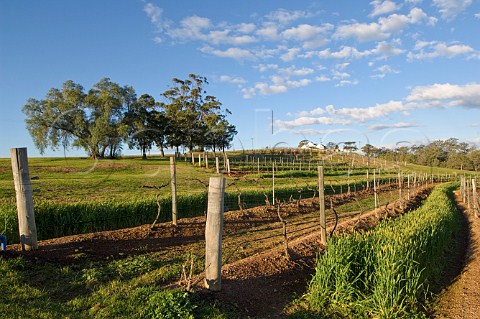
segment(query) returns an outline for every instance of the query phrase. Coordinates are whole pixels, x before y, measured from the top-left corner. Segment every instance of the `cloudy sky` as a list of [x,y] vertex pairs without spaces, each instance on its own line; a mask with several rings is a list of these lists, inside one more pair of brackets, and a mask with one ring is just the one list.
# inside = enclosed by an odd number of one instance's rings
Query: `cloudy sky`
[[[30,96],[41,100],[50,87],[60,87],[65,80],[71,79],[88,89],[103,76],[122,85],[133,85],[138,95],[148,93],[159,99],[173,77],[186,78],[190,72],[205,76],[209,79],[208,93],[217,97],[233,113],[229,119],[240,131],[234,142],[234,149],[285,146],[296,146],[301,139],[308,139],[318,143],[356,141],[361,146],[368,143],[378,146],[402,146],[455,137],[463,141],[480,144],[480,0],[462,0],[351,1],[343,0],[311,1],[169,1],[151,0],[113,1],[20,1],[0,1],[0,157],[7,157],[9,147],[28,146],[32,155],[38,155],[26,130],[21,109]],[[50,157],[64,152],[47,152]],[[69,155],[83,154],[72,150]]]

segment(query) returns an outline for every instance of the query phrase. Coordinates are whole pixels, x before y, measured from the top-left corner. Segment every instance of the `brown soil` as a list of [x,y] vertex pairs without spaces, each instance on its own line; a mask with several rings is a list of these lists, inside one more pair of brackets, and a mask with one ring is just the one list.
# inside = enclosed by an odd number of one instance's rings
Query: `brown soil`
[[[285,257],[282,224],[278,221],[277,210],[273,207],[261,207],[225,213],[223,249],[225,265],[222,269],[222,291],[218,293],[211,293],[204,290],[200,282],[194,289],[208,300],[215,299],[235,304],[249,318],[285,318],[284,308],[294,296],[303,294],[313,273],[316,254],[323,248],[319,241],[318,210],[318,200],[307,199],[282,205],[280,214],[287,222],[289,260]],[[39,244],[39,250],[21,253],[19,245],[12,245],[5,257],[22,255],[38,262],[44,261],[63,264],[78,263],[88,260],[104,260],[114,258],[123,258],[129,255],[159,252],[172,256],[191,251],[204,251],[205,217],[197,217],[179,220],[177,228],[168,223],[157,224],[153,229],[148,225],[126,229],[71,236],[42,241]],[[396,202],[373,212],[364,213],[360,212],[347,213],[339,216],[339,222],[335,232],[340,233],[369,229],[375,226],[380,219],[392,217],[401,213],[400,204]],[[372,196],[368,190],[355,193],[334,196],[332,200],[335,206],[352,201]],[[418,207],[423,199],[427,198],[430,188],[420,190],[411,201],[404,203],[407,210]],[[331,232],[336,220],[331,213],[327,219],[327,233]],[[386,187],[382,191],[394,191]]]
[[458,257],[456,263],[449,265],[457,276],[453,279],[453,283],[450,285],[441,293],[435,306],[434,318],[445,319],[476,319],[480,317],[480,218],[476,218],[473,211],[464,205],[459,194],[457,192],[456,199],[461,212],[465,217],[464,236],[459,238],[460,247],[457,250]]

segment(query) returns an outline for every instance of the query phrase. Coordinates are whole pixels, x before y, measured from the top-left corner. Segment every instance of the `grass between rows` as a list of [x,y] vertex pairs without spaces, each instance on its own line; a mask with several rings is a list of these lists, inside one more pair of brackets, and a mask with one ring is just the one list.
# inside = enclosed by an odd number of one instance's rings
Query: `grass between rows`
[[444,184],[436,187],[424,204],[418,209],[397,219],[383,222],[375,229],[363,234],[357,233],[343,237],[334,238],[327,244],[326,253],[317,260],[316,273],[311,282],[307,293],[304,298],[293,303],[293,318],[424,318],[426,305],[433,292],[437,289],[441,279],[447,253],[453,246],[453,239],[460,229],[461,219],[452,196],[455,184]]

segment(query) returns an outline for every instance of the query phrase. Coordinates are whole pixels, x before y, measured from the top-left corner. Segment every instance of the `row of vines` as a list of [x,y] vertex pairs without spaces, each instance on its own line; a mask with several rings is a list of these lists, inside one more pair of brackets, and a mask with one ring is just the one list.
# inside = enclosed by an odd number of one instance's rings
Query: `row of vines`
[[448,183],[436,187],[424,204],[416,210],[397,219],[383,222],[373,230],[362,234],[356,233],[343,237],[335,237],[327,244],[326,253],[317,260],[316,273],[311,282],[306,297],[307,310],[323,318],[415,318],[424,316],[424,306],[427,298],[440,281],[445,266],[446,252],[451,249],[452,239],[460,229],[461,217],[457,210],[452,194],[456,185]]

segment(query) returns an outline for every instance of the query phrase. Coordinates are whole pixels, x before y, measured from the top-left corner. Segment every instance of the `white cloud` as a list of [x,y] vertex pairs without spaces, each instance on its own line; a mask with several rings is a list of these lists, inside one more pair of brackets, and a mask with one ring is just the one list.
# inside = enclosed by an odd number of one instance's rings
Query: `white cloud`
[[331,80],[330,78],[324,75],[319,76],[315,77],[315,81],[320,82],[326,82]]
[[241,33],[248,34],[248,33],[252,33],[256,29],[256,25],[252,23],[242,23],[235,26],[234,29]]
[[298,54],[301,50],[300,48],[291,48],[287,50],[287,52],[280,56],[280,59],[285,62],[288,62],[293,60],[296,58]]
[[435,84],[428,86],[421,86],[415,87],[407,98],[408,101],[427,102],[437,102],[433,105],[444,106],[459,106],[475,108],[480,108],[480,84],[472,83],[473,84],[460,85],[445,83],[447,84]]
[[289,76],[305,76],[313,73],[315,69],[303,67],[301,68],[297,68],[294,66],[289,66],[291,67],[283,68],[279,68],[278,71],[280,73]]
[[455,44],[449,45],[443,42],[439,42],[433,41],[434,42],[417,41],[414,49],[415,53],[410,51],[407,56],[409,60],[414,60],[429,59],[441,57],[451,58],[456,57],[462,55],[470,55],[475,53],[475,50],[471,47],[467,45]]
[[291,80],[289,76],[295,75],[297,76],[303,73],[307,73],[310,71],[305,69],[300,69],[286,68],[284,69],[279,69],[278,74],[270,75],[270,82],[257,82],[254,87],[242,89],[243,97],[246,98],[251,98],[257,94],[264,95],[270,95],[275,94],[284,93],[290,90],[290,89],[303,87],[311,84],[312,80],[307,78],[303,78],[298,80]]
[[380,17],[378,22],[366,23],[360,23],[356,22],[351,24],[342,25],[338,26],[333,36],[335,38],[339,39],[350,38],[354,38],[361,42],[366,42],[370,41],[383,40],[388,38],[392,35],[402,31],[410,24],[417,24],[425,20],[430,25],[434,25],[436,21],[434,18],[429,18],[420,8],[413,8],[408,15],[393,14],[386,17]]
[[268,20],[280,23],[281,24],[287,24],[301,18],[308,18],[313,16],[313,14],[305,11],[296,10],[294,11],[290,11],[283,9],[279,9],[272,12],[271,12],[265,16]]
[[474,15],[475,18],[480,19],[480,12],[475,14]]
[[351,86],[356,85],[360,82],[357,80],[342,80],[338,82],[335,86],[336,87]]
[[256,59],[255,55],[250,52],[249,50],[238,48],[229,48],[225,50],[221,50],[215,49],[209,46],[205,46],[200,49],[201,52],[225,58],[231,58],[239,60],[245,60],[243,59],[252,60]]
[[360,51],[357,49],[353,47],[349,46],[342,46],[338,51],[332,52],[330,48],[320,51],[315,52],[314,55],[318,56],[319,58],[328,59],[326,58],[343,59],[358,59],[369,55],[373,52],[369,51]]
[[397,56],[405,52],[405,50],[399,48],[396,46],[401,44],[400,39],[399,41],[398,39],[391,42],[382,41],[377,43],[376,47],[371,51],[374,54],[380,55],[379,59],[386,59],[390,57]]
[[285,30],[281,33],[282,37],[286,39],[305,40],[311,39],[319,36],[324,34],[325,31],[333,29],[333,25],[329,24],[322,27],[320,26],[314,26],[307,24],[300,24],[300,25]]
[[369,126],[369,130],[373,131],[377,131],[386,129],[401,128],[405,128],[418,127],[418,125],[416,124],[400,122],[399,123],[389,124],[377,124]]
[[221,75],[220,77],[220,81],[223,82],[225,82],[233,84],[241,85],[246,83],[247,81],[241,77],[234,77],[227,75]]
[[245,99],[249,99],[253,98],[256,94],[255,88],[242,88],[241,92],[242,92],[244,100]]
[[387,74],[396,74],[400,73],[400,71],[393,69],[391,66],[387,65],[383,65],[379,67],[374,70],[378,72],[370,77],[378,79],[384,78]]
[[150,19],[151,23],[156,27],[158,31],[162,31],[168,28],[170,23],[170,22],[162,17],[163,15],[163,9],[151,3],[146,3],[144,6],[143,10],[147,15]]
[[336,109],[332,106],[327,106],[326,110],[332,115],[344,117],[348,117],[362,122],[368,120],[388,115],[395,112],[399,112],[407,110],[407,106],[403,102],[399,101],[390,101],[383,104],[377,104],[374,106],[366,108],[346,108]]
[[346,125],[351,124],[350,120],[334,118],[332,117],[316,117],[302,116],[290,121],[283,121],[279,120],[275,121],[275,126],[282,128],[292,128],[302,126],[314,125],[318,124],[325,125],[330,125],[335,124]]
[[319,107],[318,107],[314,109],[309,111],[301,111],[298,115],[298,117],[305,117],[321,115],[325,113],[325,110]]
[[471,0],[433,0],[434,5],[439,9],[439,11],[444,19],[449,19],[453,18],[465,10],[466,10],[467,7],[471,5],[473,1]]
[[275,94],[284,93],[288,91],[288,87],[286,85],[278,84],[271,84],[263,82],[260,82],[255,84],[254,89],[260,93],[258,94],[264,95],[268,95]]
[[368,24],[362,23],[351,23],[353,24],[342,25],[338,26],[333,36],[335,38],[341,39],[346,38],[355,38],[361,42],[365,42],[385,39],[389,37],[390,35],[381,31],[380,25],[377,23],[372,23]]
[[399,10],[399,6],[395,3],[393,1],[387,0],[385,1],[375,0],[370,3],[373,7],[373,11],[371,12],[369,16],[371,17],[375,17],[376,16],[381,15],[395,11]]
[[257,35],[271,41],[274,41],[279,39],[278,29],[277,26],[272,25],[268,25],[264,27],[257,30],[255,33]]
[[262,73],[268,71],[266,70],[274,69],[278,69],[279,66],[276,64],[259,64],[259,65],[255,67]]
[[160,20],[163,13],[163,9],[151,3],[146,3],[143,9],[143,10],[147,15],[150,19],[152,24],[157,24]]
[[294,134],[305,135],[328,135],[333,134],[346,132],[348,130],[340,129],[325,130],[305,129],[299,129],[301,130],[293,129],[289,129],[288,131]]

